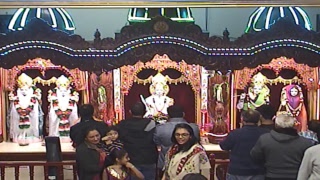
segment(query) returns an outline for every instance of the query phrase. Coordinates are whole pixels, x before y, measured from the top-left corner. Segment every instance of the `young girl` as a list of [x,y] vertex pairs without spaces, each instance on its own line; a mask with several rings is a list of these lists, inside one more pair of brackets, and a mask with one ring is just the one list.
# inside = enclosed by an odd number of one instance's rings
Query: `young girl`
[[129,161],[128,153],[123,149],[120,149],[114,148],[109,155],[109,160],[114,164],[106,168],[106,173],[103,174],[103,180],[130,180],[132,175],[133,176],[137,177],[136,178],[140,180],[144,180],[144,177],[142,173],[132,164]]
[[118,130],[116,126],[109,126],[107,130],[106,136],[102,138],[102,142],[103,140],[105,143],[105,144],[102,148],[107,154],[111,154],[109,153],[115,148],[122,149],[123,147],[123,143],[117,138],[119,137]]

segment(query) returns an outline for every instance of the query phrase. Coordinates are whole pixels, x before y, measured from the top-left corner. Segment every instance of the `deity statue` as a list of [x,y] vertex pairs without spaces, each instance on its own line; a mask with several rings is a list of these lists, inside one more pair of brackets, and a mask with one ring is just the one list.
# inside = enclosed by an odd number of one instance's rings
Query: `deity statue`
[[99,86],[98,91],[98,108],[100,116],[101,117],[97,117],[103,120],[106,120],[107,116],[107,99],[106,88],[103,86]]
[[172,105],[174,104],[174,100],[166,95],[169,93],[169,87],[167,84],[167,77],[163,76],[160,72],[156,76],[152,77],[152,83],[149,88],[149,90],[151,94],[151,96],[147,97],[144,101],[143,97],[142,100],[146,107],[147,112],[146,113],[144,117],[154,118],[161,117],[165,117],[168,115],[167,108]]
[[298,122],[298,130],[301,131],[306,131],[307,129],[307,115],[306,108],[304,104],[304,99],[302,90],[300,86],[296,85],[287,85],[282,89],[281,96],[281,103],[278,110],[277,114],[286,113],[288,113],[296,118]]
[[43,121],[43,113],[40,105],[41,99],[41,90],[34,86],[32,78],[23,73],[17,78],[17,83],[18,87],[16,92],[12,92],[9,94],[10,106],[9,115],[10,137],[12,138],[13,142],[17,142],[21,145],[27,145],[33,142],[39,142],[42,135]]
[[219,84],[214,84],[213,89],[213,100],[216,102],[221,102],[225,104],[229,103],[228,102],[229,90],[229,86],[228,82],[225,81]]
[[248,89],[248,94],[243,93],[240,95],[240,99],[237,105],[237,108],[240,109],[246,110],[249,109],[255,109],[265,104],[269,104],[270,100],[269,101],[270,91],[266,84],[267,78],[260,72],[253,76],[251,84],[249,88]]
[[77,103],[79,99],[79,94],[71,88],[70,84],[70,80],[66,77],[62,75],[56,81],[56,87],[52,90],[50,90],[48,94],[49,110],[48,117],[49,115],[49,136],[57,136],[62,138],[69,139],[70,127],[74,125],[78,121]]
[[225,107],[223,103],[218,101],[217,100],[214,112],[213,123],[213,128],[210,132],[213,134],[221,135],[226,134],[228,133],[229,129],[228,127],[229,121],[227,114],[225,112]]

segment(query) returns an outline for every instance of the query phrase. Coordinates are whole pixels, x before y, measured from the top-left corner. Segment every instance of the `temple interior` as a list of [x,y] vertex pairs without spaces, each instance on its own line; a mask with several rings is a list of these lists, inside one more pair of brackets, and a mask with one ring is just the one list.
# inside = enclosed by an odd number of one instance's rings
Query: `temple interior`
[[[64,179],[71,179],[76,176],[73,170],[75,151],[72,147],[69,135],[70,127],[79,122],[78,109],[80,105],[90,103],[95,107],[94,115],[96,120],[114,126],[124,119],[130,117],[130,107],[137,102],[141,102],[148,108],[145,117],[150,118],[160,124],[168,121],[167,108],[176,103],[184,108],[186,121],[199,125],[203,143],[211,162],[210,179],[225,179],[229,156],[227,152],[221,150],[218,144],[231,131],[241,127],[240,112],[247,109],[254,109],[268,103],[277,110],[277,114],[290,113],[299,120],[299,131],[306,131],[308,120],[320,119],[319,61],[320,57],[320,7],[269,7],[257,7],[199,8],[195,7],[161,8],[37,8],[14,8],[0,9],[0,147],[1,177],[11,180],[18,176],[22,179],[29,175],[30,165],[26,162],[39,162],[38,166],[46,166],[40,163],[46,160],[46,148],[43,144],[44,139],[49,136],[60,137],[62,158],[71,164],[65,163]],[[46,175],[36,175],[42,168],[36,168],[35,179]],[[24,160],[24,163],[13,163]]]

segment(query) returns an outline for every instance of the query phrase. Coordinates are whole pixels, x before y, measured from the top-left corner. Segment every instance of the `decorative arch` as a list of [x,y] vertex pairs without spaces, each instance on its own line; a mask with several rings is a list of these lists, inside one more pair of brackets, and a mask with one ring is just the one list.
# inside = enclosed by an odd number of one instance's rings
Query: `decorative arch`
[[201,83],[200,85],[201,77],[201,66],[197,65],[188,65],[185,61],[177,62],[173,61],[165,54],[162,56],[157,54],[151,61],[144,63],[140,61],[133,65],[129,65],[121,67],[121,82],[122,80],[121,89],[122,93],[127,94],[129,93],[129,91],[133,84],[135,82],[139,84],[144,84],[151,83],[151,78],[145,79],[141,79],[136,75],[144,69],[153,69],[159,72],[161,72],[169,68],[174,69],[182,73],[182,76],[176,79],[169,79],[168,83],[171,84],[180,82],[184,82],[191,85],[192,88],[195,93],[199,93],[201,88]]
[[[46,60],[41,58],[34,58],[36,59],[28,60],[26,64],[22,65],[15,66],[11,69],[7,70],[7,84],[5,84],[5,89],[9,91],[13,91],[15,87],[16,83],[16,79],[19,74],[26,70],[32,69],[36,69],[40,71],[43,76],[45,76],[46,71],[49,70],[57,69],[63,71],[70,78],[71,78],[72,85],[74,86],[77,91],[85,89],[86,85],[85,83],[85,79],[83,79],[82,70],[81,72],[78,68],[71,70],[70,70],[64,66],[58,65],[53,64],[50,59]],[[40,83],[44,85],[50,85],[51,83],[55,83],[56,79],[55,76],[48,80],[45,80],[40,77],[36,77],[33,81],[36,83]]]
[[313,68],[308,66],[308,65],[303,64],[299,64],[294,61],[294,59],[289,59],[285,57],[279,57],[281,58],[277,58],[270,60],[272,61],[268,64],[263,64],[253,69],[245,68],[242,70],[235,71],[235,89],[244,89],[248,84],[251,80],[252,76],[263,69],[269,69],[275,72],[277,77],[281,70],[286,69],[290,69],[296,71],[299,77],[300,78],[296,77],[294,79],[290,80],[284,79],[280,77],[275,78],[277,79],[269,80],[268,84],[281,83],[289,84],[293,82],[300,83],[301,83],[306,86],[307,89],[317,89],[318,87],[318,75],[317,68]]
[[118,119],[123,117],[124,115],[124,96],[128,94],[134,82],[145,85],[151,83],[152,79],[152,76],[146,79],[141,79],[138,77],[138,73],[145,69],[152,69],[157,71],[161,73],[163,71],[169,68],[174,69],[180,72],[181,74],[180,78],[173,79],[169,78],[168,84],[172,84],[183,83],[189,84],[194,92],[195,100],[195,114],[196,122],[200,124],[201,115],[200,110],[201,112],[201,102],[200,104],[201,99],[200,95],[201,89],[201,73],[202,67],[198,65],[189,65],[184,61],[176,62],[171,60],[167,54],[161,55],[156,54],[152,60],[148,62],[144,63],[140,61],[133,65],[124,66],[120,68],[120,73],[119,77],[121,83],[119,83],[120,90],[119,97],[115,97],[115,102],[118,98],[119,103],[116,102],[114,103],[119,105],[116,107],[122,107],[123,109],[119,109],[115,108],[117,114],[116,116]]

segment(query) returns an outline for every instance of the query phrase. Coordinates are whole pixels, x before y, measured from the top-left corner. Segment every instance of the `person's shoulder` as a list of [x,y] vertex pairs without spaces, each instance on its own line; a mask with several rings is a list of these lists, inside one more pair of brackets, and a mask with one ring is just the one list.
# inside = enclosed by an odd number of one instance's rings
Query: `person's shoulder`
[[81,128],[84,124],[80,122],[70,127],[70,130],[75,130]]
[[192,151],[200,152],[201,151],[205,151],[205,148],[201,145],[197,143],[197,144],[194,145],[194,150]]
[[76,147],[76,152],[82,152],[88,149],[87,144],[83,142],[84,143],[82,143],[77,146]]
[[300,140],[299,144],[304,144],[302,145],[309,146],[310,147],[314,145],[313,141],[304,137],[300,136],[299,137],[299,142]]
[[191,127],[195,128],[199,128],[198,124],[194,123],[188,123]]
[[320,150],[320,145],[315,145],[311,147],[306,150],[305,153],[311,153],[312,154],[317,153],[318,154]]

